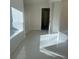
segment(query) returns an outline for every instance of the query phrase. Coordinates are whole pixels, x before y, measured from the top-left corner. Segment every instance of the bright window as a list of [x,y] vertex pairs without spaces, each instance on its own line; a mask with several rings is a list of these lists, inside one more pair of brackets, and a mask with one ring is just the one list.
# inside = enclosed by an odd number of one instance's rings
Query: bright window
[[18,32],[24,31],[23,30],[23,13],[20,11],[12,7],[11,8],[11,12],[10,16],[11,14],[10,27],[11,27],[10,30],[10,36],[12,36]]

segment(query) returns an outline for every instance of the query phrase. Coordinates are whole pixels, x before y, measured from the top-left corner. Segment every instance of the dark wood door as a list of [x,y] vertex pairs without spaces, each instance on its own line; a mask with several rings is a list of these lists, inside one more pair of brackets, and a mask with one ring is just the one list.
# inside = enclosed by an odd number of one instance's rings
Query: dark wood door
[[41,23],[41,29],[44,30],[48,30],[49,28],[49,18],[50,8],[42,8],[42,23],[41,21],[42,25]]

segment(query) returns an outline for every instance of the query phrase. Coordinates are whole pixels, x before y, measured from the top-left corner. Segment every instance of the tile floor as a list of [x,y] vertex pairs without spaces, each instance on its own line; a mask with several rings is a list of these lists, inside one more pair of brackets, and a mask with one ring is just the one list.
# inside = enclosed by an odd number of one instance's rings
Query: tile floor
[[21,43],[13,54],[11,54],[11,59],[63,59],[60,57],[51,57],[41,52],[40,51],[40,35],[43,34],[47,34],[46,30],[45,32],[43,31],[32,31],[26,35],[26,39],[23,40],[22,43]]

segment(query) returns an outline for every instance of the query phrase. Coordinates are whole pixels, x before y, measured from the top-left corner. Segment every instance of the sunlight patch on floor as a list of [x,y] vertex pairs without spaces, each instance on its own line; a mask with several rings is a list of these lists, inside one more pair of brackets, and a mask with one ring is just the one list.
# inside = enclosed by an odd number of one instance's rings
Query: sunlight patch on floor
[[52,51],[50,51],[44,48],[46,47],[55,45],[58,46],[58,44],[65,42],[67,39],[67,35],[64,34],[60,32],[57,33],[51,34],[40,35],[40,52],[45,53],[47,55],[54,57],[58,56],[62,58],[64,58],[64,56],[59,54]]

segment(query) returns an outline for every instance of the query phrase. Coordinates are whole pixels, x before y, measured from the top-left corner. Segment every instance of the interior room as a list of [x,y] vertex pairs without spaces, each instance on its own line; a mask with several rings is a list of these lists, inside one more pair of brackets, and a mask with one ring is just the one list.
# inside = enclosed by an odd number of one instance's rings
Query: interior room
[[68,59],[68,0],[10,0],[10,58],[13,59]]

